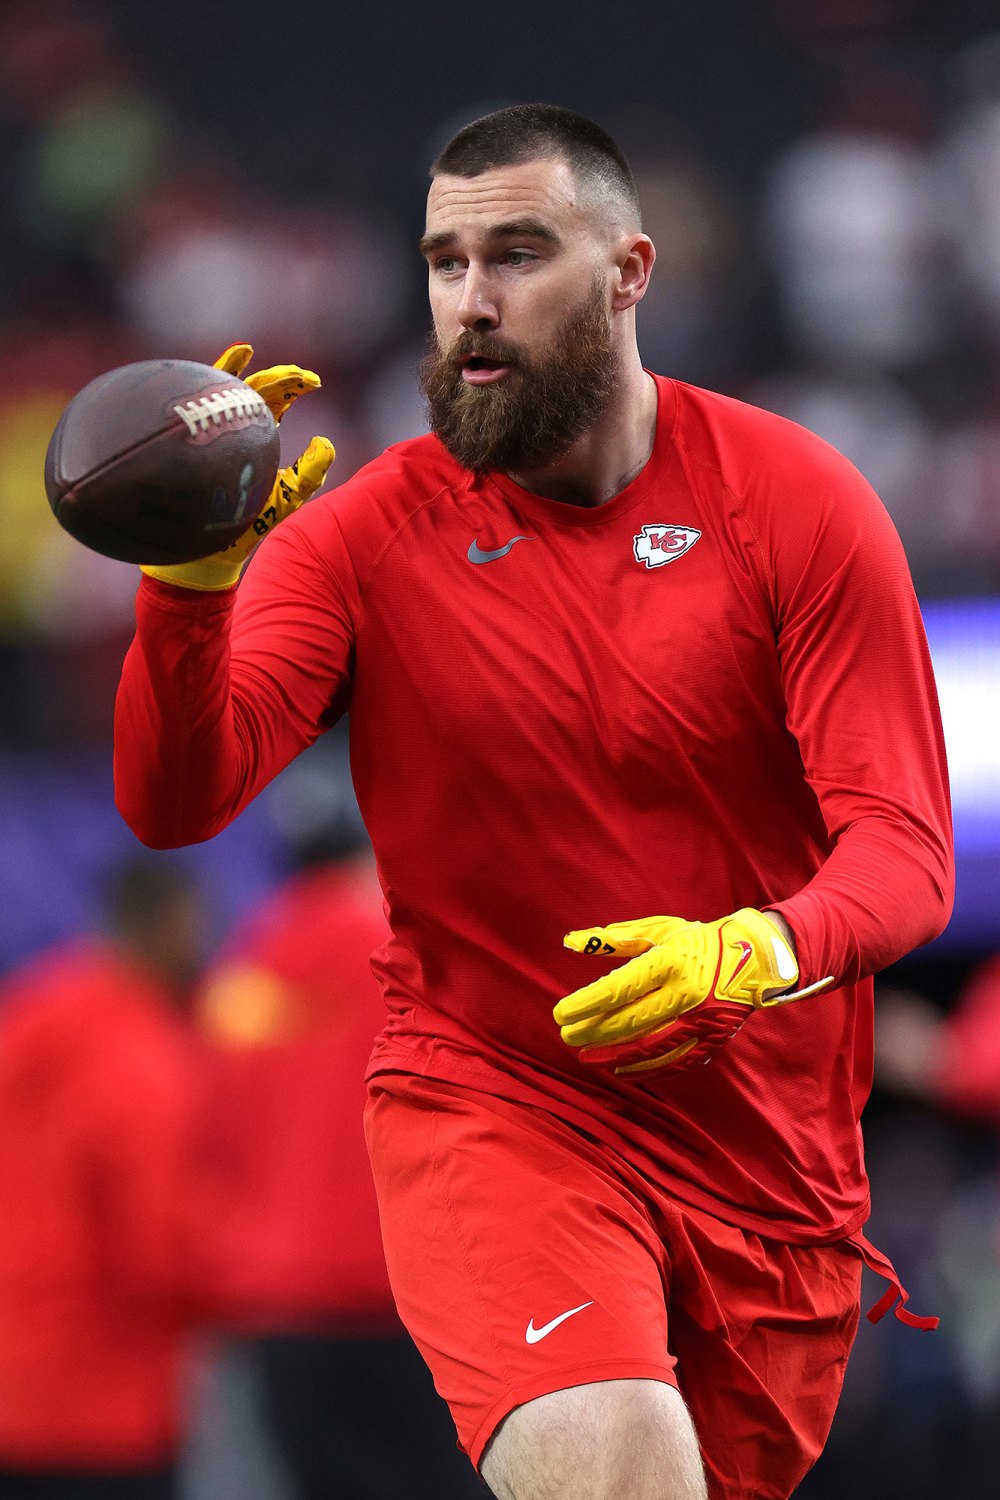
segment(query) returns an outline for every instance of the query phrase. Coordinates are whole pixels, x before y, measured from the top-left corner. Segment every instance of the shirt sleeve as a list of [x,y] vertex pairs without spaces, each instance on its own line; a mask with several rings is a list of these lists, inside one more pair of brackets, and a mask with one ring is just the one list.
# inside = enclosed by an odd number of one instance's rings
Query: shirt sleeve
[[852,983],[881,969],[940,933],[951,912],[954,886],[953,848],[944,743],[929,650],[902,547],[888,515],[867,483],[849,463],[830,452],[820,500],[787,508],[781,533],[770,541],[777,641],[789,728],[798,742],[808,781],[816,796],[833,846],[828,858],[803,889],[772,907],[784,915],[795,933],[803,984],[832,974],[838,983]]
[[291,518],[260,547],[238,588],[212,594],[183,588],[142,577],[136,602],[137,632],[124,663],[115,712],[115,800],[124,819],[142,842],[154,848],[177,847],[209,839],[230,823],[270,780],[338,718],[348,703],[352,665],[356,600],[351,598],[353,575],[343,539],[331,516],[325,515],[322,553],[303,524],[304,515]]

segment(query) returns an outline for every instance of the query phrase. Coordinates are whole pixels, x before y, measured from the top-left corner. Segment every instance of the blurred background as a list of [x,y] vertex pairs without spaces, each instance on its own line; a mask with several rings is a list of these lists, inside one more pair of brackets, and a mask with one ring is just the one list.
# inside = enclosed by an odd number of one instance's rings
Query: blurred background
[[[86,381],[121,362],[163,356],[213,360],[230,341],[252,341],[258,366],[292,359],[321,373],[324,389],[294,409],[282,427],[287,462],[316,431],[336,440],[338,482],[388,444],[425,430],[415,371],[428,326],[417,254],[428,161],[461,123],[500,105],[540,98],[569,105],[605,124],[631,159],[659,260],[640,315],[640,348],[649,367],[781,411],[818,432],[851,458],[879,491],[902,536],[922,604],[939,682],[954,789],[959,878],[956,914],[946,934],[884,976],[884,1059],[866,1120],[875,1207],[869,1234],[892,1255],[920,1310],[942,1314],[938,1334],[863,1324],[831,1442],[802,1497],[993,1496],[1000,1462],[1000,1250],[996,1147],[1000,1111],[1000,827],[1000,10],[979,0],[641,0],[617,14],[588,0],[511,0],[501,9],[384,2],[366,9],[305,0],[284,9],[187,0],[150,8],[119,0],[34,0],[30,6],[0,5],[0,537],[0,968],[8,971],[98,923],[97,889],[133,847],[111,804],[110,749],[114,687],[132,627],[136,570],[83,551],[52,522],[41,483],[45,444],[65,403]],[[287,882],[299,856],[305,808],[352,822],[342,734],[332,733],[211,845],[168,858],[208,890],[209,945],[215,948]],[[253,1368],[217,1345],[203,1356],[182,1473],[191,1499],[296,1500],[255,1406]]]

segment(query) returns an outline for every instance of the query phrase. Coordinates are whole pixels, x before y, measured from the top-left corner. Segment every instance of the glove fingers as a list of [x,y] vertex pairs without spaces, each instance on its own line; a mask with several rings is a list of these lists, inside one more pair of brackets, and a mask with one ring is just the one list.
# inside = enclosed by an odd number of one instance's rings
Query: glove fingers
[[659,989],[632,1003],[588,1020],[575,1022],[562,1028],[561,1037],[567,1045],[577,1047],[600,1046],[617,1046],[660,1029],[665,1021],[679,1014],[674,997],[666,990]]
[[246,383],[262,396],[278,423],[287,409],[299,396],[321,387],[320,378],[313,372],[292,364],[269,367],[246,377]]
[[666,918],[648,918],[575,930],[566,934],[563,940],[564,946],[578,953],[603,956],[618,954],[627,957],[638,956],[662,940],[669,927],[664,924],[674,923],[678,919]]
[[314,436],[303,453],[283,474],[292,476],[287,481],[301,503],[311,498],[322,487],[328,472],[336,457],[336,451],[332,442],[323,436]]
[[617,1077],[669,1068],[673,1071],[679,1071],[698,1065],[705,1065],[710,1059],[712,1051],[699,1044],[698,1038],[692,1037],[674,1047],[668,1052],[620,1066],[615,1067],[614,1071]]
[[753,1012],[749,1007],[721,1002],[707,1002],[704,1006],[683,1015],[666,1026],[630,1042],[585,1048],[580,1054],[581,1061],[593,1066],[613,1066],[616,1074],[630,1074],[665,1068],[691,1067],[709,1061],[714,1052],[731,1041]]
[[251,360],[253,353],[253,346],[247,343],[237,343],[229,346],[214,362],[214,368],[229,374],[240,376]]
[[301,507],[312,496],[322,483],[335,455],[333,444],[326,438],[314,437],[305,451],[292,465],[279,469],[268,501],[253,524],[253,530],[259,538]]
[[[257,516],[245,537],[247,544],[244,555],[249,555],[256,542],[305,503],[322,483],[335,455],[333,444],[324,437],[314,437],[303,454],[291,465],[279,470],[268,501]],[[244,538],[239,538],[235,546],[244,546]]]
[[690,1036],[678,1041],[673,1038],[674,1026],[669,1026],[629,1045],[601,1045],[582,1049],[579,1055],[582,1062],[587,1065],[613,1069],[617,1076],[654,1070],[679,1063],[698,1047],[698,1037]]
[[660,986],[671,967],[670,956],[660,949],[654,947],[604,976],[562,998],[553,1010],[554,1019],[563,1028],[579,1022],[591,1020],[632,1002]]

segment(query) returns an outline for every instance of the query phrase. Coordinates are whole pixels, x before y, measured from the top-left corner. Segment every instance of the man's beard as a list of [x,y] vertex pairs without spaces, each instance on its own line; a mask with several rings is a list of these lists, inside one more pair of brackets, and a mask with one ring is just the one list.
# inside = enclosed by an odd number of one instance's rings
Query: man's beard
[[[603,282],[596,282],[590,295],[563,323],[550,347],[532,359],[517,346],[468,329],[444,352],[437,343],[421,365],[421,387],[427,399],[431,428],[460,465],[475,472],[524,472],[543,467],[566,452],[609,408],[615,385],[610,323]],[[496,383],[474,385],[462,379],[462,361],[471,354],[512,368]]]

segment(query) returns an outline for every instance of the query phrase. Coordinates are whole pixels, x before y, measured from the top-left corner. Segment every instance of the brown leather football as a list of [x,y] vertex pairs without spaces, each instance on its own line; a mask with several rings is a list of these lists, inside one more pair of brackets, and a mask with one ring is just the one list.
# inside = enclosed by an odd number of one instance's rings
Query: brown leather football
[[127,562],[165,564],[198,559],[229,546],[254,520],[271,492],[279,461],[278,426],[262,397],[241,379],[198,362],[162,359],[125,365],[102,375],[83,388],[66,407],[50,440],[45,465],[45,487],[54,515],[67,532],[93,550]]

